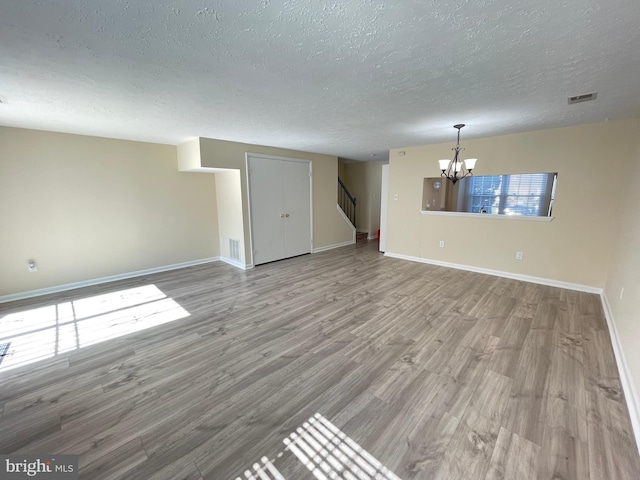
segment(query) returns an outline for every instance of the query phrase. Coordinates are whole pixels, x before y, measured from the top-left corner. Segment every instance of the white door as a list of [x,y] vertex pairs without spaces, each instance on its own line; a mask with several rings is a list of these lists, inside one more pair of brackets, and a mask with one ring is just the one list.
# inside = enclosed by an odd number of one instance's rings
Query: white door
[[281,175],[283,186],[283,210],[285,214],[284,228],[285,236],[285,257],[291,257],[311,252],[311,215],[310,162],[282,161]]
[[310,161],[293,161],[275,158],[250,155],[248,158],[252,241],[254,254],[252,262],[256,265],[311,252],[311,190]]
[[380,228],[379,251],[384,252],[386,251],[387,216],[388,179],[389,173],[389,165],[382,165],[381,195],[380,218]]
[[285,258],[285,240],[283,224],[283,202],[282,181],[280,171],[280,161],[260,158],[249,157],[249,186],[250,190],[252,234],[254,256],[253,261],[255,265]]

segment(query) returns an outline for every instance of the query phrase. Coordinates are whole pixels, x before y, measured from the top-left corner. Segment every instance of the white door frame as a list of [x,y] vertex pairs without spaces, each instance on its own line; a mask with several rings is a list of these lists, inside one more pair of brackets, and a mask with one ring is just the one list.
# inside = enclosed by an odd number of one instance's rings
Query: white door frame
[[245,167],[246,173],[245,177],[248,199],[249,221],[249,233],[250,253],[251,265],[255,267],[254,259],[253,236],[253,218],[250,182],[250,158],[260,158],[274,160],[279,160],[303,163],[308,163],[309,167],[310,204],[310,240],[311,238],[310,252],[313,253],[313,182],[312,161],[303,159],[262,154],[257,153],[245,152]]
[[381,190],[380,227],[379,251],[386,252],[387,226],[388,193],[389,166],[390,165],[386,164],[382,165],[381,184]]

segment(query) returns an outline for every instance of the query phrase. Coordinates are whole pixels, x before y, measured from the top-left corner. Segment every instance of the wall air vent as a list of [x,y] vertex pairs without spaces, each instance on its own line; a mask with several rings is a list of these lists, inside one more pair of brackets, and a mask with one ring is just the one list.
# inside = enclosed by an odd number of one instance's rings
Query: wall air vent
[[239,240],[235,239],[229,239],[229,244],[230,258],[234,260],[240,260],[240,245]]
[[595,100],[597,96],[597,92],[593,92],[593,93],[584,94],[571,97],[568,98],[568,104],[572,104]]

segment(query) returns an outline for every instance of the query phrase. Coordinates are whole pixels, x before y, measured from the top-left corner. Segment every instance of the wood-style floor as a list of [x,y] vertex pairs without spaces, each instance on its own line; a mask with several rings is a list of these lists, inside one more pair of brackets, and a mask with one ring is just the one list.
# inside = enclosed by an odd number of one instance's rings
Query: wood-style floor
[[220,262],[1,305],[0,315],[153,284],[190,314],[186,317],[0,373],[0,453],[71,453],[80,455],[80,478],[183,479],[234,479],[266,455],[288,480],[314,478],[293,455],[276,456],[284,450],[283,439],[318,412],[402,479],[603,479],[640,479],[640,463],[599,297],[594,295],[388,258],[377,252],[375,242],[365,243],[261,266],[245,272]]

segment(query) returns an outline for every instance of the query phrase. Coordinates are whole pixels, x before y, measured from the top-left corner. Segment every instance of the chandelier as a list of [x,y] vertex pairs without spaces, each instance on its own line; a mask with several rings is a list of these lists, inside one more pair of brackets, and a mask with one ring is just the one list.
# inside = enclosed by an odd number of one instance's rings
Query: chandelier
[[477,159],[473,158],[471,159],[467,159],[463,161],[459,159],[459,152],[464,149],[460,147],[460,131],[466,124],[458,124],[453,126],[458,130],[457,137],[457,145],[451,149],[455,152],[453,160],[443,159],[439,161],[439,165],[442,172],[441,176],[449,179],[454,184],[459,180],[473,174],[472,171],[474,169]]

